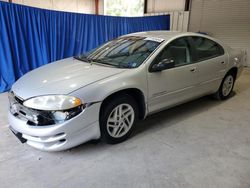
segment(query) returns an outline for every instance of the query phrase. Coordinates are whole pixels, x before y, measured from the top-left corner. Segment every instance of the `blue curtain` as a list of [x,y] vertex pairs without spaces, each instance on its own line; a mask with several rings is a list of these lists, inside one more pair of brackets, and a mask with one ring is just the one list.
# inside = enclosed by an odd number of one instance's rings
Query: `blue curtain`
[[2,2],[0,2],[0,92],[8,90],[15,81],[27,72],[40,66],[60,59],[83,53],[109,40],[128,33],[141,31],[156,30],[169,30],[170,20],[169,15],[161,16],[139,17],[123,17],[101,16],[85,14],[70,13],[46,10]]

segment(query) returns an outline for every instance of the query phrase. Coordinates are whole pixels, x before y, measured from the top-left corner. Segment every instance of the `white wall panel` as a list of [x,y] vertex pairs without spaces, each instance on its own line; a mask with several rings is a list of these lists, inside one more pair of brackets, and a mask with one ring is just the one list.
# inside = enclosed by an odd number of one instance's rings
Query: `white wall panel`
[[[12,0],[13,3],[21,4],[29,6],[47,9],[63,11],[71,12],[75,12],[91,14],[95,14],[95,1],[93,0]],[[99,10],[100,9],[104,7],[99,6]],[[101,2],[100,5],[102,5]],[[103,0],[99,0],[101,1]]]
[[169,11],[184,11],[185,4],[185,0],[148,0],[148,8],[147,12],[150,13],[164,12]]
[[171,30],[177,31],[178,29],[179,24],[178,26],[179,18],[179,12],[178,11],[174,11],[173,14],[173,16],[171,25],[171,27],[172,25]]
[[55,10],[65,11],[70,12],[78,12],[78,1],[76,0],[52,0],[53,8]]
[[193,31],[195,32],[199,31],[206,32],[215,37],[222,40],[229,45],[234,48],[245,49],[247,53],[248,66],[250,63],[250,0],[193,0],[191,5],[189,27],[189,31]]
[[[47,9],[51,9],[53,8],[52,3],[52,1],[50,0],[23,0],[23,4],[30,6],[41,8]],[[13,2],[14,4],[14,1]]]
[[24,0],[12,0],[13,3],[20,4],[24,4]]
[[182,26],[182,31],[188,31],[189,17],[189,11],[184,11],[183,14],[184,14],[183,17],[184,15]]
[[77,0],[78,2],[78,12],[81,13],[85,13],[94,14],[95,12],[95,1],[93,0]]

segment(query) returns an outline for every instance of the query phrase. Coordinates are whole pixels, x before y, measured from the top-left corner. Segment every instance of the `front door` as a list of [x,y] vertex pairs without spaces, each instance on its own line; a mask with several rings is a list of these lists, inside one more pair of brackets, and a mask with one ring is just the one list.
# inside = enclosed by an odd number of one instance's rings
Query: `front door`
[[[175,40],[171,42],[162,50],[149,67],[149,71],[147,75],[148,79],[148,109],[150,113],[181,103],[199,94],[195,90],[198,83],[198,69],[197,64],[194,64],[192,58],[191,48],[189,43],[187,37],[182,37]],[[158,72],[154,72],[150,71],[153,65],[167,59],[170,61],[174,62],[174,66],[170,68]]]

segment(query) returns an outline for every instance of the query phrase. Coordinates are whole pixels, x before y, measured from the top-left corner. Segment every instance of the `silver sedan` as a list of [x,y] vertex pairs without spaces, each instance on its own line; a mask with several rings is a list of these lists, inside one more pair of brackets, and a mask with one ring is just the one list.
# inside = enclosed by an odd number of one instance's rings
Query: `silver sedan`
[[19,139],[31,146],[41,150],[52,151],[64,150],[78,145],[93,139],[100,139],[110,144],[120,143],[129,137],[137,121],[144,118],[148,115],[202,96],[211,94],[222,100],[229,98],[234,86],[235,80],[241,73],[243,65],[243,56],[240,51],[234,50],[216,39],[200,34],[163,31],[153,31],[129,34],[110,41],[95,49],[83,55],[65,59],[43,66],[26,74],[15,83],[9,93],[10,107],[8,116],[10,128]]

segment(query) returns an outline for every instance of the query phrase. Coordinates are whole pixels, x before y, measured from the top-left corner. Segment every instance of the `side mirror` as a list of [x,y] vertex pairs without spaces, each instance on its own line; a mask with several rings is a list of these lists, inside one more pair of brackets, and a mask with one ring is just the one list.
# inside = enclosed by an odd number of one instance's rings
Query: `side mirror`
[[164,59],[158,63],[154,64],[151,68],[151,72],[159,72],[166,69],[173,68],[174,66],[174,60]]

